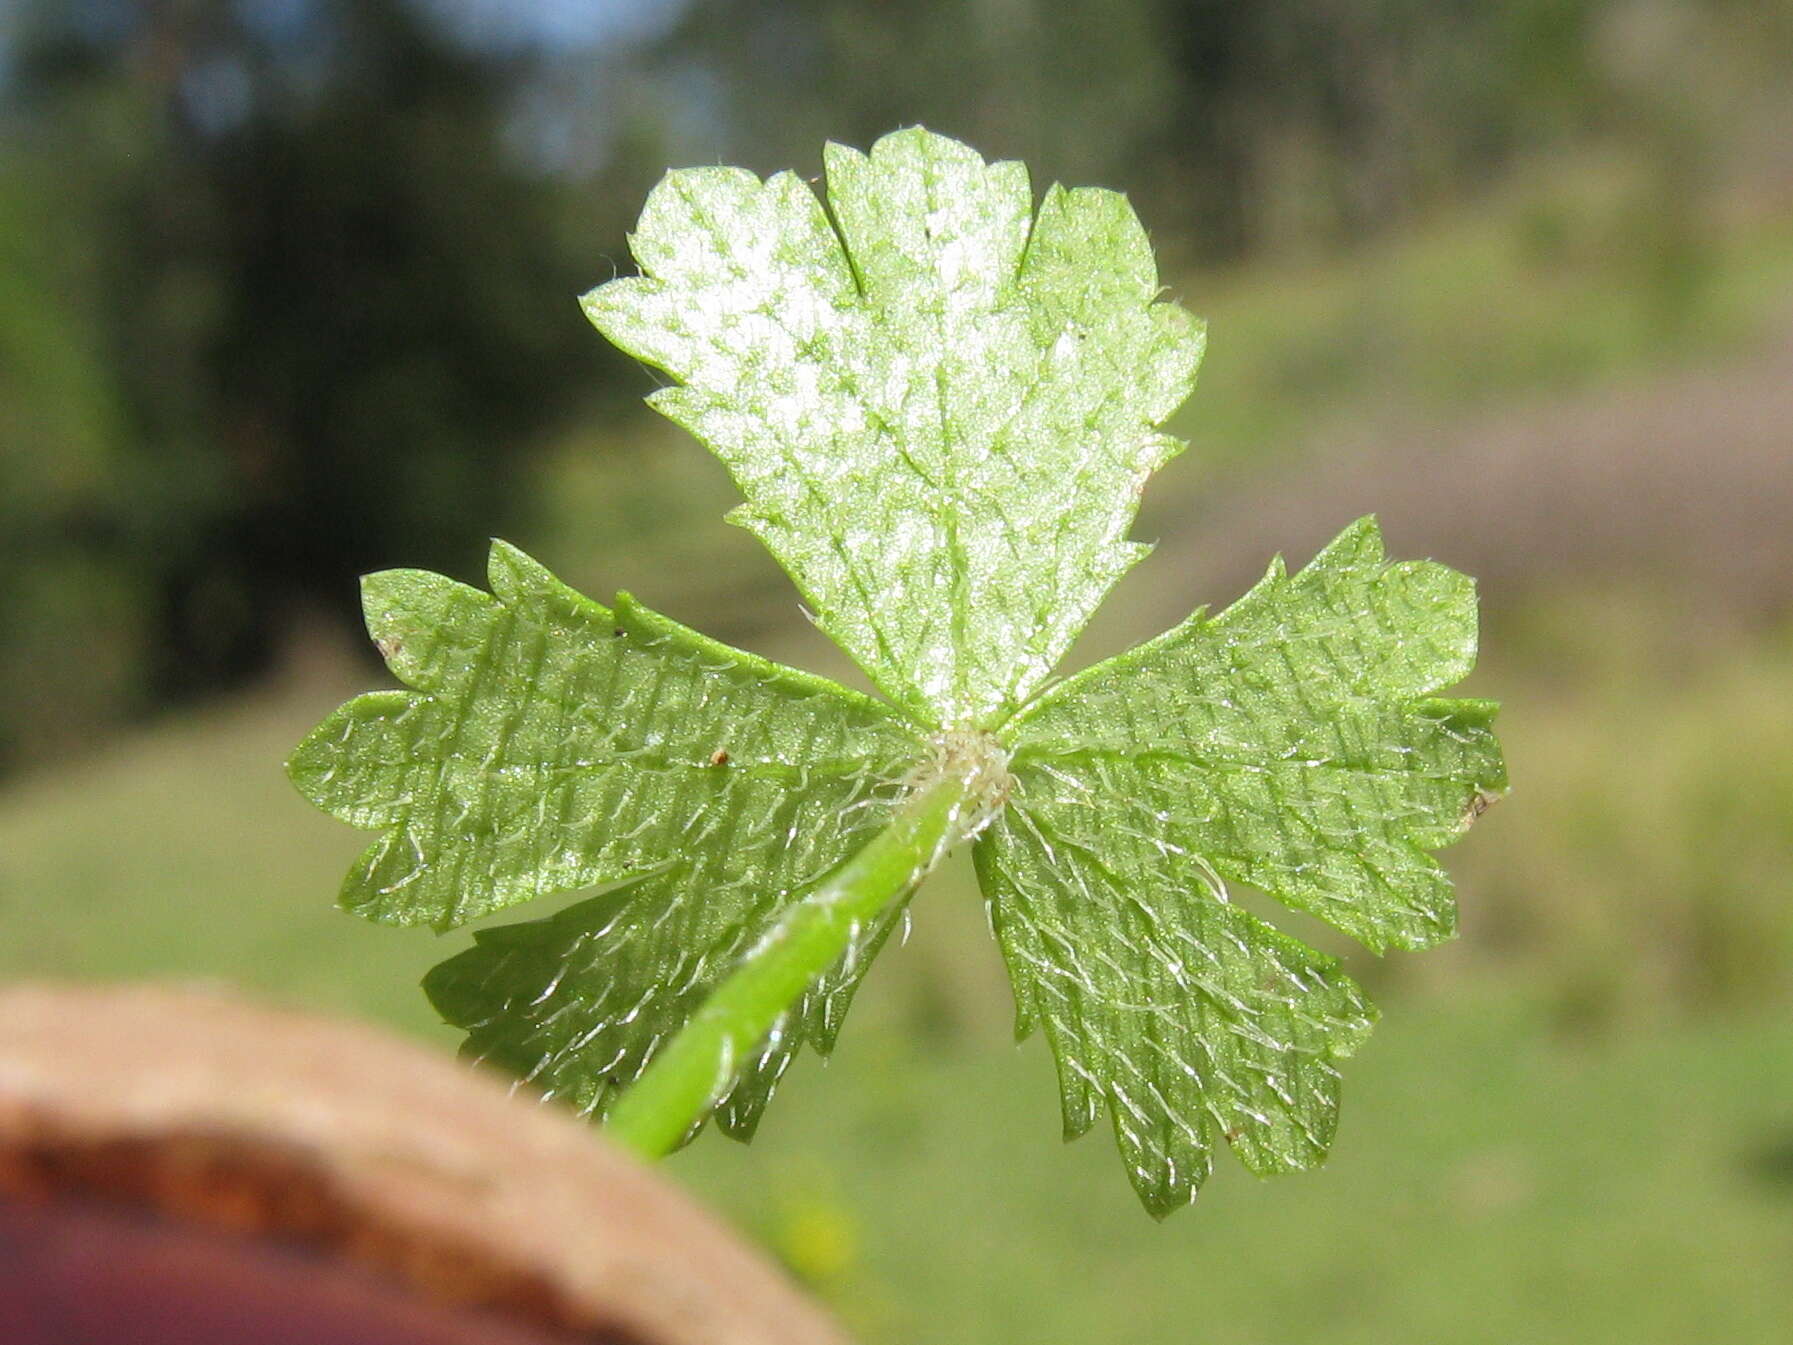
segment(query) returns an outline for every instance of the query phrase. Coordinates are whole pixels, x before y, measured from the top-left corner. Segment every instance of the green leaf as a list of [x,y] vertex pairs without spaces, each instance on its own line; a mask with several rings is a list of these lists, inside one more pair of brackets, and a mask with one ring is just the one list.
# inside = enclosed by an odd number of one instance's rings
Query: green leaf
[[1227,883],[1249,885],[1380,950],[1424,948],[1455,931],[1452,889],[1430,852],[1456,839],[1506,783],[1488,702],[1439,698],[1473,666],[1477,623],[1471,582],[1438,564],[1387,562],[1373,521],[1359,521],[1294,577],[1278,562],[1245,598],[1060,684],[1046,680],[1100,599],[1145,548],[1125,539],[1145,477],[1180,446],[1156,429],[1190,390],[1203,347],[1200,324],[1160,298],[1150,247],[1124,197],[1052,187],[1035,214],[1026,172],[919,129],[883,138],[868,155],[830,145],[825,205],[798,179],[717,168],[670,173],[650,198],[632,246],[644,272],[586,295],[586,311],[610,338],[677,380],[650,399],[723,458],[746,498],[738,514],[790,571],[822,624],[889,696],[890,705],[709,641],[620,597],[612,611],[577,595],[511,547],[493,546],[490,594],[418,571],[374,575],[365,584],[369,627],[406,689],[358,697],[314,730],[289,763],[296,783],[325,810],[382,834],[348,877],[342,904],[376,921],[448,928],[540,895],[603,889],[544,919],[487,929],[427,978],[428,995],[474,1053],[599,1116],[646,1070],[611,1132],[657,1153],[711,1115],[744,1138],[800,1045],[829,1049],[858,980],[922,877],[947,846],[970,837],[1025,1033],[1042,1026],[1057,1059],[1067,1134],[1081,1134],[1106,1109],[1139,1195],[1159,1215],[1191,1199],[1224,1142],[1259,1174],[1306,1168],[1323,1159],[1337,1125],[1338,1061],[1361,1044],[1375,1011],[1338,965],[1231,903]]
[[768,663],[693,633],[621,596],[614,612],[578,595],[516,549],[496,543],[488,572],[495,597],[431,573],[398,570],[368,577],[363,589],[369,629],[393,671],[416,691],[365,694],[336,711],[303,741],[288,765],[296,785],[318,806],[353,825],[384,830],[351,872],[341,895],[344,908],[379,922],[447,929],[518,902],[669,868],[682,890],[703,890],[709,903],[758,903],[812,880],[838,860],[839,837],[872,827],[920,748],[884,706],[828,681]]
[[[425,992],[446,1023],[469,1032],[464,1054],[500,1066],[587,1115],[603,1117],[661,1044],[690,1019],[717,984],[760,941],[793,893],[769,889],[713,901],[701,887],[655,875],[577,903],[549,918],[475,931],[475,946],[435,967],[424,980]],[[840,961],[822,975],[750,1059],[742,1064],[714,1113],[725,1134],[749,1140],[777,1084],[801,1045],[808,1043],[823,1055],[830,1053],[858,982],[902,913],[899,905],[859,934]],[[842,835],[823,853],[839,856],[868,837],[858,829]]]
[[1165,855],[1149,837],[1106,837],[1125,804],[1103,809],[1087,797],[1043,787],[1012,806],[977,846],[978,869],[1014,986],[1021,1034],[1042,1020],[1057,1061],[1066,1138],[1083,1134],[1107,1107],[1130,1181],[1149,1210],[1160,1217],[1190,1200],[1210,1173],[1217,1141],[1224,1138],[1260,1175],[1309,1167],[1324,1159],[1336,1126],[1339,1081],[1333,1060],[1350,1054],[1367,1034],[1375,1013],[1359,988],[1328,959],[1228,904],[1198,856]]
[[820,624],[896,703],[927,725],[997,725],[1041,685],[1109,588],[1147,549],[1125,539],[1145,477],[1182,446],[1154,429],[1189,395],[1204,345],[1200,323],[1163,301],[1148,240],[1125,198],[1107,190],[1051,188],[1035,217],[1026,169],[1015,163],[987,164],[966,146],[918,128],[884,137],[868,155],[834,144],[826,151],[828,214],[805,183],[787,172],[764,182],[736,168],[673,171],[651,194],[631,243],[643,275],[610,282],[585,297],[585,311],[610,340],[679,380],[649,399],[726,462],[747,501],[736,517],[763,540],[805,594]]
[[[373,921],[447,928],[534,897],[629,879],[625,891],[597,899],[617,908],[603,946],[609,991],[585,1007],[601,1015],[629,1002],[576,1079],[546,1079],[601,1107],[597,1078],[626,1082],[651,1047],[790,901],[876,832],[921,748],[885,706],[824,680],[782,668],[699,636],[621,596],[613,612],[573,592],[520,552],[499,542],[492,549],[489,595],[430,573],[400,571],[371,576],[364,585],[368,624],[394,672],[416,690],[372,693],[348,702],[308,736],[288,764],[293,780],[314,803],[346,821],[383,832],[348,875],[341,904]],[[786,1042],[791,1050],[806,1030],[825,1044],[877,931],[868,929],[840,986],[818,988]],[[457,975],[457,1020],[469,1025],[505,1011],[515,966],[496,974],[484,1009],[470,1001],[464,963]]]
[[1130,1174],[1148,1206],[1161,1213],[1189,1199],[1209,1170],[1215,1137],[1225,1137],[1255,1172],[1309,1167],[1323,1157],[1334,1129],[1338,1087],[1332,1063],[1361,1041],[1371,1013],[1359,990],[1328,960],[1227,904],[1226,881],[1247,883],[1330,922],[1373,948],[1426,946],[1454,932],[1456,911],[1448,881],[1426,851],[1453,841],[1506,781],[1487,702],[1439,700],[1429,694],[1465,675],[1475,658],[1475,601],[1470,581],[1434,563],[1386,564],[1375,523],[1361,520],[1292,579],[1278,561],[1258,587],[1217,618],[1199,612],[1166,636],[1084,672],[1043,696],[1014,728],[1011,802],[978,847],[979,868],[1017,995],[1019,1031],[1043,1023],[1058,1059],[1067,1131],[1081,1134],[1104,1104],[1110,1110]]

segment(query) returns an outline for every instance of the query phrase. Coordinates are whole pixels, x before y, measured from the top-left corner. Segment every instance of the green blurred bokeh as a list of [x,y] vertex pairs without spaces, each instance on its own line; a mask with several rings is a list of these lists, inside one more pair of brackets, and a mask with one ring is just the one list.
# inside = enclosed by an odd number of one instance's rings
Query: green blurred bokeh
[[343,696],[385,680],[355,635],[354,574],[392,564],[476,574],[486,536],[502,532],[596,595],[626,587],[679,619],[772,656],[852,679],[749,536],[720,522],[732,488],[703,451],[638,407],[653,380],[582,327],[573,296],[629,265],[623,231],[664,167],[716,161],[815,172],[824,136],[860,143],[917,120],[1056,177],[1128,188],[1159,245],[1168,290],[1211,322],[1204,384],[1174,424],[1192,446],[1149,491],[1138,533],[1159,542],[1073,656],[1084,662],[1240,592],[1278,548],[1299,562],[1359,512],[1380,512],[1395,554],[1436,556],[1483,579],[1486,656],[1468,691],[1500,698],[1516,790],[1446,857],[1463,894],[1463,939],[1435,953],[1376,962],[1292,918],[1290,929],[1347,955],[1386,1017],[1347,1075],[1344,1128],[1325,1171],[1270,1184],[1225,1165],[1193,1209],[1157,1227],[1135,1206],[1104,1136],[1061,1147],[1046,1049],[1009,1041],[1007,990],[968,874],[948,871],[916,903],[913,936],[875,968],[831,1066],[800,1062],[750,1149],[707,1136],[668,1168],[762,1239],[869,1341],[1785,1341],[1793,1329],[1793,433],[1793,16],[1784,6],[1632,0],[1426,6],[1392,0],[1293,6],[1091,0],[510,3],[495,0],[37,0],[0,11],[0,975],[203,977],[391,1023],[452,1049],[415,982],[467,939],[362,927],[330,908],[336,881],[364,839],[307,810],[278,769],[296,737]]

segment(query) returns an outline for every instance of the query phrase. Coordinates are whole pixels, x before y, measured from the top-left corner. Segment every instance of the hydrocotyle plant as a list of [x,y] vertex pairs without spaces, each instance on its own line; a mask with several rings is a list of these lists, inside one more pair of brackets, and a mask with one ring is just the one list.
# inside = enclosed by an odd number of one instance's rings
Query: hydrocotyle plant
[[364,581],[367,626],[403,689],[356,697],[305,738],[288,765],[298,788],[325,811],[381,834],[347,876],[342,906],[373,921],[447,929],[540,896],[601,889],[543,920],[488,928],[425,979],[428,997],[479,1056],[605,1122],[610,1134],[650,1155],[676,1148],[708,1120],[746,1139],[797,1051],[831,1049],[854,991],[922,879],[951,848],[968,843],[1015,993],[1019,1035],[1043,1027],[1057,1062],[1067,1137],[1109,1114],[1132,1185],[1158,1216],[1191,1199],[1224,1141],[1258,1174],[1308,1168],[1323,1159],[1336,1129],[1339,1060],[1357,1049],[1376,1013],[1338,964],[1234,905],[1227,884],[1249,885],[1380,950],[1425,948],[1455,932],[1455,897],[1430,851],[1456,839],[1506,783],[1488,701],[1438,698],[1472,668],[1478,634],[1472,581],[1432,562],[1388,562],[1374,521],[1360,519],[1295,575],[1279,561],[1234,605],[1058,682],[1053,671],[1111,585],[1149,549],[1125,538],[1147,476],[1182,447],[1157,429],[1193,389],[1204,327],[1162,295],[1150,244],[1123,195],[1053,186],[1036,209],[1026,169],[918,128],[887,135],[868,154],[828,145],[825,201],[797,177],[711,167],[671,172],[650,195],[631,245],[642,274],[601,285],[582,302],[601,333],[674,380],[648,400],[722,458],[746,500],[731,517],[759,537],[794,580],[816,622],[871,678],[877,699],[712,641],[621,595],[607,607],[575,593],[511,545],[492,546],[487,593],[428,572],[386,571]]

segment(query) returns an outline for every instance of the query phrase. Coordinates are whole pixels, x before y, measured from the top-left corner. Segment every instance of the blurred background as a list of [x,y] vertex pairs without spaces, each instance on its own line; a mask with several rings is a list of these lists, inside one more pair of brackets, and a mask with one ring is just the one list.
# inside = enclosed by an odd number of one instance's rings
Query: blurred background
[[750,537],[721,523],[732,488],[704,451],[640,407],[655,380],[583,323],[576,294],[630,267],[624,231],[666,167],[721,162],[817,174],[821,148],[920,121],[1053,179],[1126,188],[1155,237],[1168,292],[1211,322],[1203,385],[1172,426],[1192,446],[1150,488],[1138,531],[1160,549],[1125,581],[1074,657],[1084,663],[1243,590],[1278,549],[1300,563],[1357,514],[1379,512],[1395,555],[1437,557],[1482,579],[1486,656],[1468,691],[1501,698],[1515,790],[1446,860],[1461,882],[1464,938],[1443,951],[1381,962],[1343,950],[1386,1017],[1352,1067],[1336,1155],[1320,1174],[1261,1184],[1227,1160],[1194,1208],[1157,1227],[1137,1208],[1105,1136],[1061,1147],[1045,1045],[1011,1045],[1007,989],[969,876],[955,868],[917,900],[913,936],[874,970],[833,1062],[802,1061],[750,1149],[706,1136],[669,1169],[775,1251],[869,1341],[1785,1341],[1793,1330],[1793,499],[1793,6],[1756,0],[1322,0],[1300,6],[1125,0],[9,0],[0,21],[0,975],[207,977],[386,1021],[451,1046],[415,981],[467,938],[361,927],[330,904],[363,837],[310,812],[280,775],[290,745],[346,693],[388,683],[357,630],[356,575],[405,564],[476,578],[487,537],[507,536],[598,597],[624,586],[678,619],[763,653],[850,678]]

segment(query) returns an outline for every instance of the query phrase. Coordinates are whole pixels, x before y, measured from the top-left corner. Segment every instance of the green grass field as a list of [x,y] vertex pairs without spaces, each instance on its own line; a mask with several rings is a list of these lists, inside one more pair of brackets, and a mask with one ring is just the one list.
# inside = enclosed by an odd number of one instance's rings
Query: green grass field
[[[1044,1044],[1013,1045],[997,955],[962,867],[945,873],[917,901],[914,936],[876,968],[833,1061],[802,1060],[752,1147],[706,1135],[668,1169],[775,1250],[870,1341],[1535,1342],[1782,1341],[1793,1308],[1793,1021],[1776,983],[1752,979],[1715,1000],[1677,987],[1715,974],[1680,937],[1708,897],[1731,910],[1741,938],[1781,970],[1793,962],[1785,943],[1762,947],[1762,922],[1787,912],[1786,890],[1706,893],[1697,870],[1666,869],[1661,890],[1636,890],[1685,840],[1662,832],[1662,810],[1601,809],[1600,761],[1640,721],[1660,731],[1647,764],[1679,802],[1711,776],[1705,743],[1723,741],[1736,794],[1705,792],[1707,815],[1751,838],[1711,871],[1761,877],[1784,850],[1788,792],[1767,796],[1784,744],[1745,740],[1764,700],[1793,680],[1793,648],[1784,641],[1715,657],[1707,673],[1578,705],[1515,670],[1502,679],[1518,792],[1454,856],[1464,879],[1467,939],[1440,954],[1360,967],[1385,1004],[1385,1021],[1347,1073],[1347,1104],[1335,1158],[1320,1174],[1261,1183],[1227,1159],[1195,1207],[1157,1226],[1136,1206],[1105,1133],[1063,1146]],[[287,788],[278,763],[298,734],[346,688],[327,680],[277,689],[181,720],[0,795],[0,976],[171,977],[229,981],[291,1002],[381,1019],[451,1049],[414,986],[424,970],[467,938],[369,928],[330,908],[334,885],[362,838],[313,813]],[[1502,874],[1544,883],[1553,864],[1566,878],[1554,893],[1502,887]]]
[[1321,1173],[1261,1183],[1229,1161],[1192,1208],[1154,1227],[1125,1189],[1109,1139],[1098,1131],[1066,1148],[1055,1135],[1051,1070],[1039,1043],[1017,1051],[995,1035],[917,1046],[894,1027],[861,1028],[827,1070],[804,1067],[751,1151],[705,1140],[671,1168],[805,1268],[868,1339],[961,1342],[1122,1341],[1368,1345],[1372,1342],[1784,1342],[1793,1299],[1785,1268],[1793,1257],[1793,1111],[1766,1081],[1793,1077],[1793,1026],[1783,1013],[1643,1033],[1588,1046],[1552,1038],[1545,1015],[1513,1001],[1477,994],[1453,1002],[1399,1003],[1347,1075],[1345,1120],[1333,1159]]

